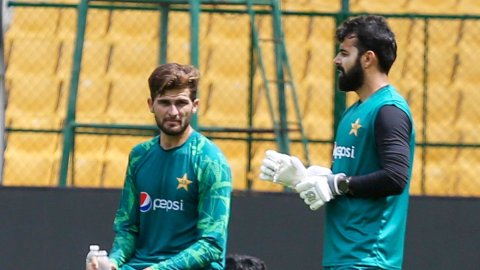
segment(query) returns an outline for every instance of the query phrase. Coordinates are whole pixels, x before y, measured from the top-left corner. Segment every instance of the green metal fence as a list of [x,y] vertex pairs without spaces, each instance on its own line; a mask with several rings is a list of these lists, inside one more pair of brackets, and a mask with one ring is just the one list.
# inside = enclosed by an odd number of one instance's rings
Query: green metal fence
[[[156,65],[169,61],[195,64],[203,74],[200,85],[200,111],[194,123],[196,127],[216,142],[226,154],[234,173],[234,186],[238,189],[268,190],[281,191],[278,187],[258,180],[258,168],[265,149],[287,147],[281,142],[288,142],[288,151],[301,157],[307,163],[330,165],[335,123],[340,113],[355,100],[355,96],[334,91],[336,83],[333,63],[336,47],[333,37],[336,26],[347,17],[367,12],[383,12],[397,36],[398,58],[391,71],[391,81],[408,100],[412,109],[417,133],[417,149],[411,193],[421,195],[476,196],[480,195],[480,181],[474,180],[480,158],[478,133],[475,82],[479,79],[475,63],[480,62],[476,51],[480,46],[480,15],[458,15],[460,8],[448,15],[433,15],[405,13],[391,14],[396,11],[409,12],[415,7],[411,2],[372,5],[365,5],[365,1],[320,1],[274,1],[281,9],[281,25],[274,25],[275,15],[269,1],[193,1],[83,1],[70,3],[10,1],[13,18],[5,37],[6,80],[8,99],[6,112],[7,140],[3,185],[28,185],[121,187],[128,153],[133,145],[157,133],[146,104],[148,91],[146,79]],[[279,40],[285,43],[288,60],[283,69],[274,68],[279,62]],[[266,89],[259,58],[264,62],[263,70],[272,87]],[[256,49],[252,26],[257,32],[261,56]],[[254,25],[248,9],[249,2],[255,13]],[[272,122],[272,111],[280,120]],[[297,115],[303,121],[298,129]],[[292,78],[288,76],[287,68],[291,68]]]

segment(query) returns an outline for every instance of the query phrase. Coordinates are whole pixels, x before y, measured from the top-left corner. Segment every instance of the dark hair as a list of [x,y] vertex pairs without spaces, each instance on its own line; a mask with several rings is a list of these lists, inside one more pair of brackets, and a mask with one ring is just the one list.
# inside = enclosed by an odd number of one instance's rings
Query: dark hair
[[260,259],[252,256],[246,255],[232,254],[234,255],[227,255],[226,260],[226,265],[225,270],[267,270],[266,264]]
[[350,19],[342,23],[336,30],[336,38],[338,42],[342,42],[347,38],[356,37],[357,39],[356,47],[359,51],[359,55],[361,55],[367,51],[371,50],[375,53],[379,61],[379,66],[381,70],[387,74],[396,58],[397,45],[394,34],[389,27],[384,17],[373,15],[365,15]]
[[196,99],[198,84],[200,75],[198,69],[190,65],[182,65],[175,63],[168,63],[160,66],[155,69],[149,77],[148,82],[150,90],[150,94],[152,99],[158,95],[162,95],[166,90],[181,89],[190,89],[190,97],[192,101]]

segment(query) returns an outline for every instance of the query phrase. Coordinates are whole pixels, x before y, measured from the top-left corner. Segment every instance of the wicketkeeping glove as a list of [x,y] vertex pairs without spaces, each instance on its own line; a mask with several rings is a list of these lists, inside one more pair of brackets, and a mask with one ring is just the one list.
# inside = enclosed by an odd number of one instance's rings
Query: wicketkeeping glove
[[303,181],[295,186],[295,190],[300,194],[300,196],[304,201],[309,206],[311,210],[316,210],[323,206],[327,202],[335,198],[333,196],[341,195],[343,194],[338,187],[339,179],[347,177],[343,173],[333,174],[328,168],[317,166],[312,166],[307,169],[309,176]]
[[308,175],[307,170],[300,160],[296,157],[283,154],[277,152],[273,150],[267,150],[265,157],[262,162],[260,177],[263,180],[271,181],[277,183],[284,185],[288,187],[294,187],[304,179],[306,179]]
[[332,174],[331,170],[325,167],[318,166],[311,166],[307,169],[308,177],[303,181],[299,183],[295,186],[295,190],[300,194],[300,196],[304,201],[310,208],[312,210],[316,210],[323,206],[327,202],[333,199],[333,195],[331,191],[327,181],[327,177]]

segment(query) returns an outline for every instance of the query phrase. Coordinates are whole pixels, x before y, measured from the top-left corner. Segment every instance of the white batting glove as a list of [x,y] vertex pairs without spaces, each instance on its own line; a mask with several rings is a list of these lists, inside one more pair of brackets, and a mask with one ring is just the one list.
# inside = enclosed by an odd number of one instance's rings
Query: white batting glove
[[295,186],[295,190],[300,194],[300,196],[304,201],[310,208],[312,210],[316,210],[323,206],[327,202],[333,199],[333,195],[328,184],[328,180],[327,179],[329,175],[332,175],[332,171],[328,168],[314,165],[315,166],[310,166],[307,170],[308,174],[308,178]]
[[324,176],[331,175],[332,173],[332,172],[329,168],[316,165],[313,165],[307,168],[308,177],[309,176]]
[[307,170],[300,160],[296,157],[283,154],[277,152],[272,150],[267,150],[265,157],[262,162],[260,177],[263,180],[271,181],[277,183],[284,185],[288,187],[294,187],[304,179],[308,176]]

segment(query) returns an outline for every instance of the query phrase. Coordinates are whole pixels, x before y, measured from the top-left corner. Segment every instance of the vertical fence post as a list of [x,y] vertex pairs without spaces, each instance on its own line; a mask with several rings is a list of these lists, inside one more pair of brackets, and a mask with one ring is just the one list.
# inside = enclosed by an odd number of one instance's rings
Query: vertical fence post
[[285,84],[284,63],[282,55],[283,49],[282,45],[283,41],[282,29],[281,20],[281,15],[280,2],[276,0],[273,0],[271,4],[272,12],[270,15],[273,16],[272,21],[273,34],[274,44],[275,60],[276,82],[278,94],[279,126],[280,124],[280,141],[279,150],[283,153],[290,154],[290,147],[289,142],[287,116],[288,114],[286,101]]
[[[190,60],[191,64],[197,68],[199,68],[199,26],[200,20],[199,16],[200,10],[200,1],[196,0],[190,0],[190,36],[191,40],[190,55]],[[194,128],[198,128],[198,117],[195,113],[192,118],[192,123],[191,123]],[[197,99],[199,94],[198,90],[197,95]]]
[[70,154],[74,146],[75,128],[75,122],[76,100],[77,96],[83,50],[83,44],[84,40],[89,0],[81,0],[78,7],[77,22],[77,34],[73,59],[72,71],[66,116],[64,130],[63,132],[64,136],[63,149],[61,160],[59,183],[60,186],[65,187],[67,184],[68,170],[69,166]]
[[160,28],[160,55],[159,64],[163,64],[167,63],[167,58],[168,38],[169,16],[169,11],[170,7],[169,4],[161,4],[160,11],[161,9]]
[[0,33],[0,152],[1,150],[0,157],[0,184],[2,183],[3,179],[4,149],[5,151],[5,114],[6,100],[4,79],[5,79],[4,47],[4,20],[3,15],[5,2],[3,0],[0,6],[0,22],[1,26]]

